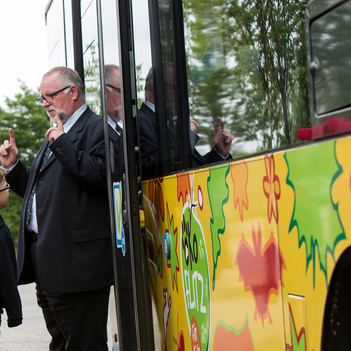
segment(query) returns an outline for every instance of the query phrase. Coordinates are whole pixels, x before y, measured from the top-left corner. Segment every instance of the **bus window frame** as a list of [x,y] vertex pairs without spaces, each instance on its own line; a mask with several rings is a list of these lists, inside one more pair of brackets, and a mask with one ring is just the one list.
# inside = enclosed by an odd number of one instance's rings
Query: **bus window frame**
[[124,192],[126,196],[126,202],[125,223],[127,223],[125,230],[129,232],[133,283],[134,300],[138,350],[142,351],[150,350],[154,350],[153,324],[152,320],[151,301],[149,289],[147,266],[145,243],[145,237],[141,234],[140,219],[140,208],[138,188],[138,174],[134,141],[134,123],[137,116],[137,98],[135,57],[133,28],[132,7],[131,0],[119,1],[116,0],[117,12],[117,27],[119,43],[120,80],[123,123],[123,138],[125,171]]
[[[308,34],[307,39],[308,40],[307,47],[307,56],[309,68],[310,92],[311,90],[310,98],[312,125],[318,125],[329,118],[337,115],[346,118],[351,119],[351,106],[347,106],[340,108],[336,108],[332,110],[319,113],[317,111],[316,95],[315,80],[315,76],[319,68],[315,61],[313,57],[312,36],[312,25],[320,18],[350,1],[351,0],[334,0],[330,1],[330,6],[325,7],[321,10],[318,3],[314,0],[313,0],[308,3],[307,7],[306,16],[306,30]],[[316,139],[326,138],[323,136]]]
[[190,134],[189,111],[185,48],[184,43],[184,36],[182,2],[172,1],[170,9],[173,45],[173,60],[176,90],[175,89],[180,134],[178,136],[179,163],[175,170],[171,171],[169,163],[169,155],[167,133],[162,132],[167,130],[166,119],[166,99],[164,89],[165,85],[163,67],[161,39],[159,20],[159,7],[158,0],[148,0],[149,14],[150,37],[152,61],[156,124],[156,130],[158,154],[158,173],[154,178],[158,176],[163,176],[192,168],[192,155],[190,141]]

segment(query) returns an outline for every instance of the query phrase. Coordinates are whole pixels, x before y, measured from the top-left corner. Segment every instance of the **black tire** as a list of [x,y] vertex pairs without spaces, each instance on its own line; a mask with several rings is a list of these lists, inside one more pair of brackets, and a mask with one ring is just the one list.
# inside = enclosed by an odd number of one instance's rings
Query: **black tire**
[[323,324],[321,346],[322,351],[351,351],[351,247],[348,247],[341,256],[336,266],[332,276],[328,293],[324,315]]

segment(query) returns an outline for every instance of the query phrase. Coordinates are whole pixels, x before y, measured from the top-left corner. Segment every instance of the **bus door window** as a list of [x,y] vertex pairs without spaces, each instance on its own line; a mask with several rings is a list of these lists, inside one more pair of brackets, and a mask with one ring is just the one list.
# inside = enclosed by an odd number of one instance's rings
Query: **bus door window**
[[[177,36],[174,30],[175,21],[173,3],[168,1],[152,1],[152,5],[149,4],[151,53],[153,62],[145,81],[145,100],[138,113],[140,143],[141,161],[143,165],[143,178],[147,179],[168,174],[189,168],[190,143],[189,138],[190,123],[187,105],[187,80],[179,77],[186,77],[185,60],[176,49]],[[183,61],[184,69],[178,67]]]
[[73,38],[72,25],[72,11],[70,1],[57,0],[51,2],[49,6],[46,8],[45,17],[47,32],[48,65],[48,67],[65,66],[70,68],[74,68]]
[[[163,163],[167,162],[168,172],[173,172],[180,169],[180,165],[179,126],[179,120],[177,102],[175,77],[173,64],[170,62],[164,62],[162,67],[163,77],[163,94],[155,95],[155,103],[156,101],[155,110],[158,119],[163,119],[163,121],[159,120],[157,124],[161,129],[161,133],[157,134],[157,137],[161,139],[159,143],[162,148],[162,138],[166,137],[166,152],[162,160],[158,160]],[[162,80],[158,82],[162,84]]]

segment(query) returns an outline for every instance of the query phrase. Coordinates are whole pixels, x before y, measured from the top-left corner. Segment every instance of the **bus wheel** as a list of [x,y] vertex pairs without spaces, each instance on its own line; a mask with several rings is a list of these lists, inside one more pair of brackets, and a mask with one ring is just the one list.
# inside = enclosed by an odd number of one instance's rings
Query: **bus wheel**
[[351,350],[351,268],[351,247],[348,247],[341,256],[337,264],[333,273],[328,292],[324,314],[321,345],[321,351],[347,351]]

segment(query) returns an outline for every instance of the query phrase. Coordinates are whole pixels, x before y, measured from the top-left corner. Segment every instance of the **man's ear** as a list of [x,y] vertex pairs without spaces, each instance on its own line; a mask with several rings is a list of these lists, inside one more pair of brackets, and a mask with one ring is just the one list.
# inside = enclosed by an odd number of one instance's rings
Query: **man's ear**
[[70,92],[69,92],[71,95],[73,100],[75,101],[77,100],[79,95],[78,90],[78,88],[74,85],[72,85],[70,89]]

